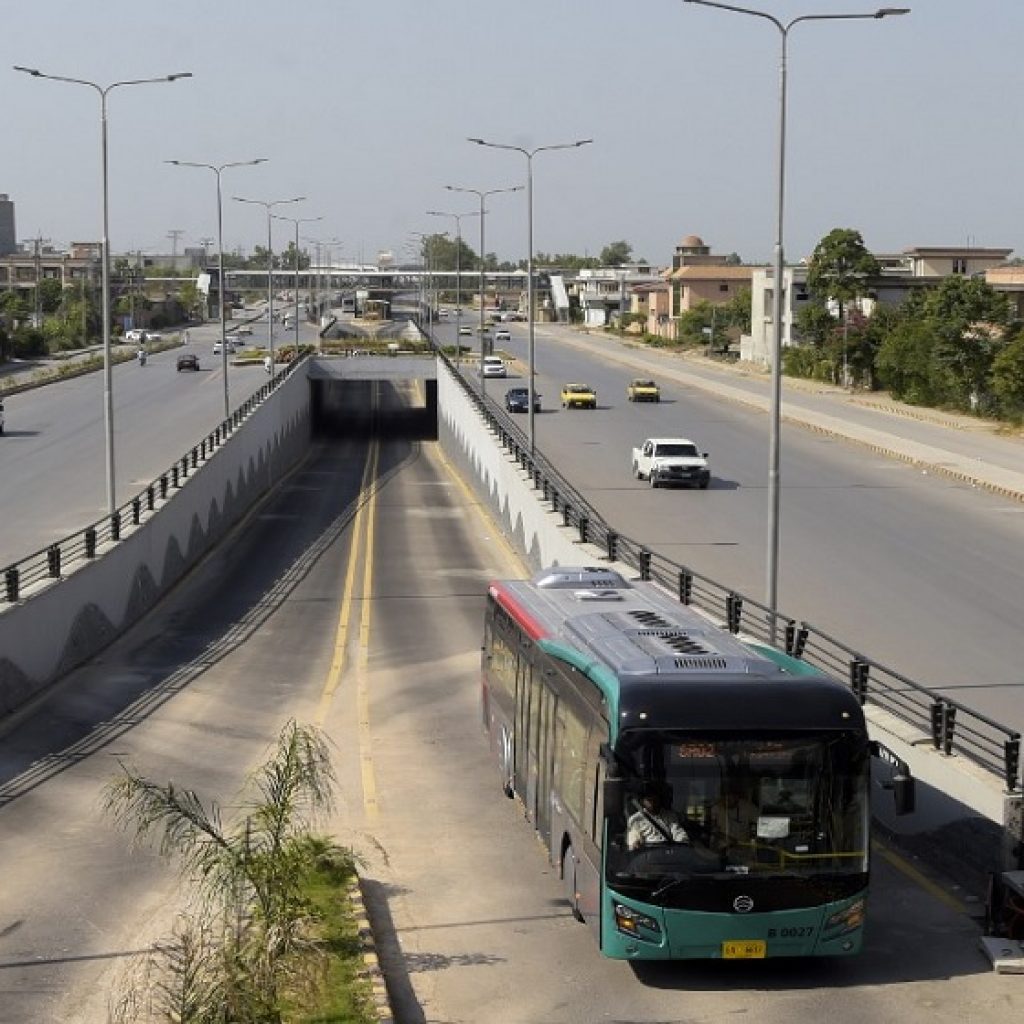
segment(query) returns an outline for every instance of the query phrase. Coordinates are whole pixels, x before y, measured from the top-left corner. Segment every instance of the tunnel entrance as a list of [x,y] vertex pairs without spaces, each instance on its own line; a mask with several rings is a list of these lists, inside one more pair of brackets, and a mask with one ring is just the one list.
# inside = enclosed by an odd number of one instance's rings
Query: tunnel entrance
[[437,382],[433,379],[396,380],[310,379],[313,434],[322,437],[383,436],[435,441],[438,436],[437,411]]

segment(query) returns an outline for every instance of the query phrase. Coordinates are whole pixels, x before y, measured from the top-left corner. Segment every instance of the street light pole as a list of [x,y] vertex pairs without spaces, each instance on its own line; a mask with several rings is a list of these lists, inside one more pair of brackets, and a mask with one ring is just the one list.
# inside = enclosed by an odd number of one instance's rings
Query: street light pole
[[192,77],[190,72],[172,74],[155,78],[114,82],[104,87],[91,81],[43,73],[37,69],[14,66],[14,70],[25,73],[33,77],[87,86],[99,93],[101,105],[102,234],[101,255],[102,326],[104,363],[104,411],[106,462],[106,481],[108,513],[112,518],[116,510],[116,492],[114,442],[114,415],[113,411],[109,232],[109,189],[107,123],[107,96],[114,89],[127,86],[164,83]]
[[230,406],[228,372],[228,357],[226,333],[226,317],[225,300],[226,284],[224,266],[222,199],[222,187],[221,182],[222,172],[229,168],[257,165],[266,162],[266,158],[257,158],[252,160],[232,162],[216,165],[207,163],[173,160],[168,160],[164,162],[176,166],[208,169],[214,173],[216,180],[218,251],[218,297],[223,378],[224,416],[226,421],[230,416]]
[[485,318],[484,314],[485,296],[485,272],[486,268],[485,251],[485,197],[496,194],[521,191],[523,186],[508,187],[488,190],[482,190],[445,185],[446,189],[450,191],[475,194],[479,199],[479,207],[480,283],[479,287],[480,293],[479,331],[480,341],[480,385],[482,394],[486,394],[486,379],[484,374],[485,336]]
[[592,139],[577,140],[573,142],[536,147],[531,150],[518,146],[494,143],[478,138],[470,138],[466,141],[490,148],[515,151],[525,155],[527,162],[528,257],[528,371],[529,375],[528,388],[528,424],[529,448],[531,457],[535,450],[535,337],[533,215],[533,183],[532,160],[538,152],[577,148],[592,143]]
[[[461,347],[460,337],[461,319],[461,247],[462,243],[461,226],[462,217],[483,216],[477,211],[458,213],[430,210],[426,211],[428,215],[453,218],[456,223],[457,234],[456,265],[456,328],[455,365],[457,369],[460,363]],[[484,343],[481,334],[481,345]]]
[[267,255],[268,277],[267,285],[268,297],[268,343],[270,363],[272,370],[275,365],[274,345],[273,294],[273,264],[274,260],[272,246],[272,208],[278,205],[304,201],[306,197],[295,197],[287,199],[271,201],[265,201],[245,198],[234,196],[235,201],[263,206],[267,215]]
[[909,8],[880,8],[873,12],[821,14],[799,16],[785,23],[767,12],[708,0],[682,0],[685,2],[761,18],[774,25],[780,36],[779,121],[777,155],[776,235],[773,272],[769,468],[769,517],[767,567],[766,602],[769,609],[769,640],[774,644],[777,636],[778,600],[778,575],[781,483],[780,478],[780,453],[782,350],[782,301],[784,266],[783,233],[784,221],[786,120],[787,108],[787,45],[789,31],[799,23],[813,21],[841,21],[877,19],[909,13]]
[[300,268],[299,245],[299,225],[303,223],[313,223],[322,220],[322,216],[307,218],[295,218],[274,214],[275,218],[291,222],[294,226],[294,317],[295,321],[294,328],[295,359],[298,360],[299,350],[299,274]]

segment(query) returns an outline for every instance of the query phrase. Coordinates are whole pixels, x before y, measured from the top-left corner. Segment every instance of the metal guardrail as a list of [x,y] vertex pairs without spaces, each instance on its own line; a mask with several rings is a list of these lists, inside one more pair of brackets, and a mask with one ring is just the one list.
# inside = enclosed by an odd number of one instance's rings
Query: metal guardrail
[[101,556],[105,545],[120,541],[125,531],[145,522],[225,443],[246,418],[276,390],[302,360],[301,358],[287,364],[226,418],[133,497],[109,514],[78,531],[5,567],[0,573],[3,583],[0,589],[0,608],[31,596],[41,584],[58,580],[66,574],[70,565]]
[[563,524],[578,531],[581,542],[593,544],[605,551],[608,559],[624,563],[678,596],[679,600],[719,618],[724,628],[770,644],[774,633],[784,637],[783,651],[849,685],[862,704],[874,704],[930,737],[934,749],[947,755],[956,754],[999,777],[1009,792],[1020,789],[1020,733],[889,668],[810,623],[777,612],[774,620],[769,607],[680,563],[673,562],[611,526],[537,449],[531,456],[527,436],[496,403],[473,389],[443,353],[439,352],[504,447],[531,478],[543,501],[562,516]]

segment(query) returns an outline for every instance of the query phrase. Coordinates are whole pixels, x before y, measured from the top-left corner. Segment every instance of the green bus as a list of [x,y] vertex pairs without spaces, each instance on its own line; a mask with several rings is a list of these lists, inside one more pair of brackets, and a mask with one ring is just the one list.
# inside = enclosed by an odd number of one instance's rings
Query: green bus
[[[744,641],[647,582],[630,582],[608,568],[553,567],[528,580],[494,581],[489,585],[482,657],[482,715],[506,796],[519,798],[561,876],[573,915],[591,929],[603,954],[618,959],[749,958],[850,955],[861,950],[869,874],[870,773],[873,753],[860,703],[850,689],[770,647]],[[913,780],[906,773],[893,780],[898,813],[913,809]]]

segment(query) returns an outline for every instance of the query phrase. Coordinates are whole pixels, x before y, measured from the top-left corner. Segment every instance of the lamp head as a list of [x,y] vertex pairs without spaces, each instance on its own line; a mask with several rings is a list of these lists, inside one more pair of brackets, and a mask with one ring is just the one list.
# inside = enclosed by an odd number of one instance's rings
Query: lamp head
[[193,77],[193,73],[189,72],[183,73],[175,73],[167,76],[166,80],[170,82],[178,79],[189,78]]
[[19,66],[13,66],[13,69],[30,75],[36,77],[42,77],[42,72],[38,69]]
[[881,8],[873,15],[877,20],[888,16],[896,16],[909,14],[911,12],[909,8]]

